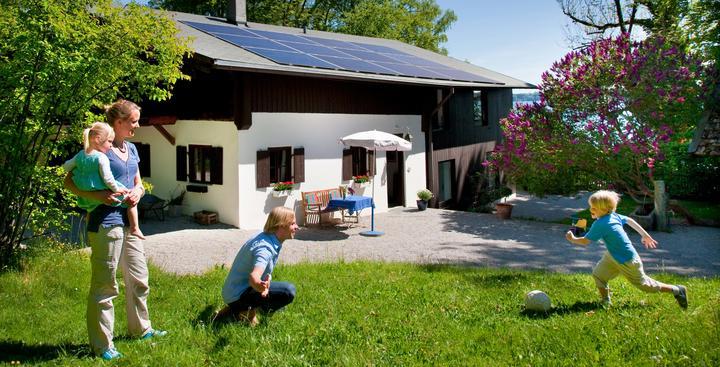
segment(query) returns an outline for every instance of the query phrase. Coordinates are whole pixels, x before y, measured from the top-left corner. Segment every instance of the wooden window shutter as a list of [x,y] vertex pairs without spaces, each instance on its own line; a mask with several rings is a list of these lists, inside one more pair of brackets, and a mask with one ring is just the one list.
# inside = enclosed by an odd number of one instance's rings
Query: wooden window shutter
[[353,175],[352,169],[353,161],[353,155],[351,149],[344,149],[342,157],[342,180],[351,180]]
[[256,171],[256,187],[259,188],[270,187],[270,156],[269,151],[265,150],[257,150]]
[[186,182],[188,177],[187,170],[187,147],[183,146],[176,146],[176,180]]
[[376,175],[375,160],[375,151],[373,150],[368,150],[367,160],[368,170],[370,176],[374,176]]
[[150,144],[134,143],[137,149],[140,161],[139,165],[139,169],[141,177],[145,178],[147,177],[151,177],[151,172],[150,165],[151,161],[150,156]]
[[305,181],[304,172],[304,148],[295,148],[293,154],[293,181],[296,183],[300,183]]
[[211,184],[217,184],[222,185],[223,181],[223,147],[212,147],[210,151],[211,151],[211,158],[210,160],[211,164],[211,168],[210,173]]

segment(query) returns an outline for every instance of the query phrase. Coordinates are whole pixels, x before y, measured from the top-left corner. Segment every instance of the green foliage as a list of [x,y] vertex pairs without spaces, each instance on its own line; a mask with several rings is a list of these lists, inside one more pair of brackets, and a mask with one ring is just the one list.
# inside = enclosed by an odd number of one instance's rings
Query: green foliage
[[[645,294],[620,279],[613,282],[614,306],[606,311],[596,305],[597,292],[590,274],[564,274],[450,266],[355,262],[349,263],[303,264],[277,267],[273,279],[295,283],[298,292],[295,301],[283,311],[262,319],[259,327],[251,328],[236,324],[209,324],[210,314],[222,305],[220,288],[228,270],[219,268],[202,275],[176,276],[151,267],[150,309],[154,326],[171,332],[166,338],[144,343],[127,337],[123,291],[116,300],[116,346],[125,356],[120,365],[145,366],[292,366],[366,365],[389,366],[543,366],[658,365],[714,366],[720,364],[720,350],[717,343],[720,332],[719,278],[688,278],[665,274],[652,274],[660,281],[686,284],[691,292],[690,310],[682,311],[671,296],[664,294]],[[0,362],[20,361],[22,365],[98,366],[99,360],[89,356],[85,318],[85,300],[90,279],[88,254],[75,252],[35,259],[24,271],[0,274],[0,328],[3,332]],[[548,292],[555,307],[548,315],[523,313],[523,295],[534,288]]]
[[653,178],[664,180],[666,185],[666,189],[673,198],[693,199],[720,202],[720,156],[701,157],[688,153],[688,142],[683,143],[670,143],[665,150],[665,159],[659,162]]
[[46,166],[62,152],[57,148],[66,146],[65,141],[78,141],[79,132],[89,117],[89,112],[121,96],[138,101],[145,97],[154,100],[167,99],[175,82],[186,77],[179,71],[183,56],[188,53],[187,40],[178,39],[174,23],[162,13],[132,4],[125,7],[113,6],[110,0],[17,0],[0,2],[0,123],[0,219],[0,269],[11,262],[17,248],[25,236],[43,234],[49,226],[61,222],[62,210],[63,206],[59,189],[60,173]]
[[419,200],[428,201],[433,198],[433,194],[430,190],[426,189],[422,189],[417,192],[417,196]]
[[[266,24],[279,25],[298,28],[306,27],[310,29],[397,40],[446,55],[447,51],[440,45],[447,41],[446,32],[457,18],[452,10],[442,11],[434,0],[332,0],[322,1],[288,0],[283,1],[271,0],[247,0],[247,17],[249,21]],[[226,17],[226,0],[150,0],[149,5],[153,7],[184,12]]]

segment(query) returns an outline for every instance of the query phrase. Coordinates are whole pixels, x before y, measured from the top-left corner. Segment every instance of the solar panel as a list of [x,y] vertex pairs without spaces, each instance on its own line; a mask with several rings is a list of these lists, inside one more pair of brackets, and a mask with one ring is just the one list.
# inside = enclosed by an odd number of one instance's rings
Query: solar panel
[[296,52],[292,52],[259,48],[247,47],[247,50],[272,60],[281,64],[314,67],[330,69],[338,69],[337,66],[303,53]]
[[457,69],[398,50],[387,46],[346,41],[303,35],[299,35],[226,25],[181,21],[185,24],[280,64],[357,72],[420,78],[478,82],[494,84],[504,84],[497,81]]

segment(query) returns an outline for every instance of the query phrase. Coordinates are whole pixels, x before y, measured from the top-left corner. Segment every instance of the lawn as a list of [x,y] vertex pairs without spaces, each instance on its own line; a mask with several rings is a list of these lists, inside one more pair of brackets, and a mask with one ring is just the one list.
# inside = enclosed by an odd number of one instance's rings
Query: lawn
[[[623,280],[613,281],[615,295],[612,309],[597,308],[594,284],[589,274],[562,274],[448,266],[357,262],[279,266],[273,279],[294,281],[299,291],[295,302],[285,310],[264,318],[256,329],[236,324],[209,324],[210,314],[221,305],[219,290],[227,270],[219,268],[200,276],[176,276],[152,267],[150,307],[154,326],[170,330],[168,337],[151,342],[127,338],[122,294],[116,301],[116,346],[126,356],[117,364],[131,366],[269,366],[378,365],[387,366],[434,365],[443,366],[525,365],[570,366],[595,365],[665,365],[720,366],[720,278],[688,278],[666,274],[655,274],[659,280],[688,285],[691,305],[687,311],[681,310],[670,295],[643,294]],[[31,261],[24,271],[0,273],[0,362],[45,365],[83,366],[110,365],[91,356],[87,347],[84,310],[90,270],[86,253],[51,253]],[[523,312],[523,295],[534,288],[548,292],[555,307],[547,314],[531,314]]]

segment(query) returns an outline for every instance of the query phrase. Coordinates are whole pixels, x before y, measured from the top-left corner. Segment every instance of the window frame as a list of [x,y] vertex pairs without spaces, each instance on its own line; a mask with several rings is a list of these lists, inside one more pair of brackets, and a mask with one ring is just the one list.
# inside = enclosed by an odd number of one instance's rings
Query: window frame
[[[269,179],[270,183],[284,182],[293,181],[293,174],[292,170],[293,164],[292,160],[293,158],[293,150],[291,146],[285,146],[281,147],[268,147],[269,171]],[[286,156],[285,165],[282,165],[283,158],[282,157],[283,153]],[[277,162],[278,158],[281,161],[279,167],[276,163],[274,167],[273,162]],[[283,170],[285,171],[283,176]]]

